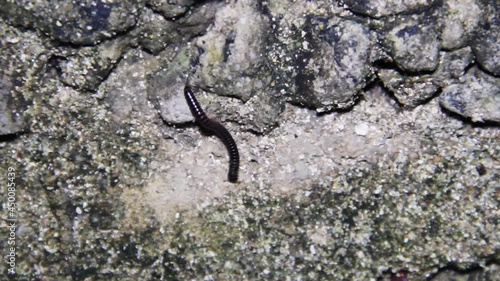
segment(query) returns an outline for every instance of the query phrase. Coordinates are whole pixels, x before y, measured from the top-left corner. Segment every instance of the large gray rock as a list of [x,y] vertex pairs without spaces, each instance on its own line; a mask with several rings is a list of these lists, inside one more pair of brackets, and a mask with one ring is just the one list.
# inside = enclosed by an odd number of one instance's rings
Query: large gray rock
[[479,24],[484,13],[484,11],[476,0],[444,0],[441,13],[443,16],[437,19],[442,22],[443,27],[441,33],[442,47],[446,49],[456,49],[464,47],[475,35],[475,31]]
[[498,3],[494,2],[486,1],[483,10],[482,17],[480,18],[479,25],[474,34],[475,36],[471,43],[478,62],[484,69],[496,76],[500,76],[500,43],[500,24],[498,7]]
[[84,91],[95,91],[99,86],[109,75],[112,69],[114,68],[130,47],[132,39],[127,37],[109,40],[95,46],[77,48],[63,47],[59,48],[56,57],[57,67],[60,71],[60,77],[63,82],[69,86]]
[[0,81],[0,135],[14,134],[22,131],[24,127],[23,124],[23,111],[22,102],[17,101],[13,98],[11,93],[12,85],[7,77],[3,76]]
[[0,36],[2,39],[2,45],[0,48],[0,135],[14,134],[24,130],[24,112],[29,104],[25,101],[30,98],[33,93],[30,91],[34,77],[40,69],[44,67],[48,60],[47,51],[41,39],[35,33],[29,32],[22,32],[5,24],[6,23],[0,20]]
[[447,109],[458,114],[470,119],[474,122],[480,122],[491,121],[500,123],[500,79],[489,75],[476,68],[469,70],[461,82],[450,85],[444,89],[440,97],[440,104]]
[[179,17],[187,13],[187,12],[196,1],[197,0],[178,0],[174,1],[168,0],[149,0],[147,4],[151,5],[152,9],[160,13],[164,18],[171,19]]
[[[368,62],[372,43],[368,29],[363,25],[351,20],[339,21],[325,18],[318,21],[311,22],[309,26],[303,27],[305,35],[302,40],[303,44],[298,52],[299,56],[296,61],[295,93],[290,95],[291,102],[313,107],[319,112],[327,111],[338,108],[346,108],[352,106],[359,91],[366,86],[370,79],[371,68]],[[324,25],[323,29],[318,27]]]
[[398,67],[405,71],[418,73],[419,72],[434,71],[438,65],[439,57],[439,49],[440,45],[438,28],[433,16],[415,17],[407,16],[405,17],[399,17],[393,22],[388,23],[381,30],[381,36],[385,45],[386,45],[392,58]]
[[112,1],[93,0],[71,1],[43,1],[23,0],[21,1],[4,1],[2,9],[0,9],[0,16],[10,23],[28,28],[33,28],[40,31],[54,39],[62,42],[80,45],[93,45],[98,43],[103,40],[111,38],[131,28],[137,21],[137,14],[139,10],[144,4],[140,1],[133,1],[129,0],[116,2]]
[[266,48],[266,54],[275,86],[280,96],[292,103],[315,109],[319,112],[324,112],[339,108],[347,108],[353,105],[359,92],[372,78],[372,71],[369,61],[371,50],[373,44],[369,30],[361,21],[341,17],[343,10],[335,6],[330,6],[323,2],[310,6],[307,1],[297,1],[292,4],[285,2],[277,2],[270,5],[269,10],[273,22],[272,29],[271,45]]
[[228,112],[234,116],[230,119],[238,119],[244,128],[258,132],[268,131],[277,125],[277,117],[283,110],[284,100],[278,97],[272,83],[272,77],[265,57],[268,33],[270,29],[269,19],[259,11],[254,1],[234,1],[219,11],[212,27],[207,33],[196,40],[193,58],[197,62],[195,72],[190,77],[190,84],[219,95],[236,97],[247,103],[240,110],[225,107],[218,116],[223,115]]
[[199,65],[191,80],[193,84],[216,92],[221,95],[237,97],[246,101],[258,92],[267,90],[270,82],[270,77],[264,76],[259,79],[253,79],[265,65],[265,61],[262,55],[265,51],[266,41],[265,35],[270,27],[268,19],[257,10],[252,0],[244,0],[231,3],[218,12],[213,26],[207,33],[196,40],[197,53]]
[[451,52],[441,52],[440,57],[440,61],[437,70],[431,74],[413,75],[404,75],[404,72],[394,69],[386,69],[382,68],[377,71],[378,76],[386,87],[394,94],[399,103],[407,107],[414,107],[424,103],[431,99],[443,88],[452,84],[456,83],[473,61],[473,55],[469,47]]

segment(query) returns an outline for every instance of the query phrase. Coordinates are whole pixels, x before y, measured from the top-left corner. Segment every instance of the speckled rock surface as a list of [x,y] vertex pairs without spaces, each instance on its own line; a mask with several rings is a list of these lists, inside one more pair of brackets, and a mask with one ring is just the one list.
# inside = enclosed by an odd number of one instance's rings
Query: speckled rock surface
[[476,37],[472,44],[479,63],[488,71],[497,76],[500,76],[500,47],[498,43],[500,40],[500,23],[498,9],[498,3],[486,1],[484,4],[483,10],[485,11],[475,34]]
[[414,107],[426,102],[437,94],[439,90],[452,84],[459,83],[459,79],[463,76],[466,69],[472,64],[473,58],[472,53],[470,48],[465,48],[450,52],[441,52],[440,56],[441,58],[437,70],[431,74],[415,75],[402,75],[402,72],[394,69],[384,68],[378,70],[378,76],[387,88],[392,91],[398,102],[407,107]]
[[155,120],[158,116],[153,104],[149,102],[147,90],[147,73],[150,73],[158,68],[158,59],[136,49],[132,49],[123,55],[123,58],[116,67],[115,71],[102,83],[94,96],[97,99],[102,100],[104,104],[111,113],[111,117],[116,124],[121,124],[127,120],[132,120],[135,122],[145,122]]
[[493,121],[500,124],[500,79],[490,76],[475,68],[471,68],[464,77],[462,83],[452,84],[444,88],[440,100],[441,105],[451,111],[466,117],[470,118],[475,122]]
[[140,19],[138,24],[138,28],[133,31],[138,33],[139,43],[143,48],[152,53],[156,54],[163,50],[168,46],[173,44],[182,42],[182,38],[177,29],[175,22],[167,20],[161,15],[155,13],[149,9],[144,9],[140,16]]
[[166,18],[174,18],[179,17],[186,13],[192,6],[197,0],[179,0],[175,1],[163,0],[151,0],[147,2],[154,10],[159,12]]
[[27,28],[33,28],[45,34],[54,39],[65,43],[89,45],[93,45],[105,39],[108,39],[131,28],[136,22],[137,13],[140,7],[144,6],[144,1],[121,1],[117,2],[100,0],[96,1],[91,0],[73,1],[38,1],[24,0],[22,1],[3,1],[3,7],[0,11],[0,15],[14,25],[21,26]]
[[164,121],[173,124],[181,124],[195,120],[194,119],[184,99],[184,87],[186,84],[189,71],[190,62],[187,48],[178,52],[175,57],[168,62],[168,67],[162,68],[155,72],[148,77],[147,89],[148,97],[158,111]]
[[41,40],[33,32],[22,32],[7,25],[4,21],[0,20],[0,32],[2,40],[2,47],[0,51],[0,135],[14,134],[24,130],[24,111],[26,110],[27,104],[21,93],[23,88],[29,83],[33,76],[48,60],[46,48]]
[[272,21],[272,45],[266,49],[268,59],[272,64],[271,72],[274,78],[273,84],[278,96],[298,105],[314,108],[319,112],[325,112],[338,108],[348,108],[355,102],[358,92],[372,79],[372,70],[369,63],[369,58],[372,46],[371,35],[367,27],[359,21],[344,16],[345,10],[325,2],[296,1],[292,3],[284,1],[275,1],[265,7],[265,11],[269,13]]
[[[497,280],[500,249],[499,204],[500,161],[499,98],[494,5],[487,1],[461,0],[427,1],[192,1],[154,1],[141,2],[77,1],[68,2],[40,1],[2,2],[0,26],[0,62],[2,105],[7,113],[23,115],[23,131],[0,118],[1,126],[11,129],[8,137],[0,137],[0,172],[3,176],[0,239],[15,242],[14,250],[1,246],[2,256],[15,255],[0,264],[0,274],[14,280],[394,280],[397,273],[408,280],[441,280],[452,277],[467,280]],[[222,122],[236,139],[241,157],[239,183],[226,183],[227,153],[221,141],[196,127],[182,98],[184,84],[190,83],[206,113]],[[15,229],[7,226],[17,219]]]
[[397,0],[390,0],[386,1],[376,0],[366,0],[362,1],[350,0],[343,1],[351,11],[352,10],[353,12],[375,17],[387,16],[402,13],[411,13],[412,11],[421,10],[428,8],[436,1],[432,0],[411,0],[407,1]]
[[382,38],[397,66],[403,70],[409,72],[417,72],[434,71],[438,65],[439,52],[438,27],[432,15],[425,15],[423,17],[411,16],[401,16],[392,25],[388,23],[382,32]]
[[446,49],[456,49],[464,47],[468,41],[474,38],[475,34],[475,30],[478,26],[484,14],[484,10],[481,9],[481,4],[485,2],[471,0],[445,0],[442,7],[443,11],[441,12],[444,17],[440,18],[440,20],[443,26],[441,37],[442,41],[442,47]]

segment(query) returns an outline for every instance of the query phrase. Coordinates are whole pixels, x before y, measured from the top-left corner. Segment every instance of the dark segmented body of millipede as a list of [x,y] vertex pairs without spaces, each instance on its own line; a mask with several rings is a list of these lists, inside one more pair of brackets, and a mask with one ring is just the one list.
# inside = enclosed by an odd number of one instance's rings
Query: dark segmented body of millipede
[[200,126],[209,131],[213,133],[223,142],[227,149],[229,153],[229,165],[228,180],[233,183],[237,181],[238,177],[239,161],[239,155],[237,147],[235,142],[233,138],[227,129],[223,125],[218,122],[207,117],[193,93],[190,86],[186,86],[184,89],[185,98],[196,121]]

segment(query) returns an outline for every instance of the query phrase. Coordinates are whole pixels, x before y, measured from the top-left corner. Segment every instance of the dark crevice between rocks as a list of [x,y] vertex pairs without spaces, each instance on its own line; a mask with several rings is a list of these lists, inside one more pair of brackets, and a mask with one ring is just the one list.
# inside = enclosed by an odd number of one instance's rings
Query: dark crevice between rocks
[[[458,276],[448,276],[450,280],[457,280],[456,277],[464,278],[464,280],[494,280],[494,276],[490,276],[489,272],[484,270],[484,268],[493,265],[500,265],[500,261],[495,259],[494,255],[490,256],[492,257],[487,257],[484,266],[474,263],[466,267],[460,266],[456,263],[452,262],[440,268],[434,273],[429,276],[425,279],[431,281],[435,279],[439,276],[445,274],[449,272],[454,275],[460,275]],[[439,278],[440,281],[445,279]],[[495,274],[494,272],[490,274]]]
[[299,29],[294,25],[291,26],[292,31],[294,32],[293,36],[295,40],[299,40],[301,32],[305,33],[304,40],[311,43],[311,48],[307,50],[305,49],[299,49],[298,53],[295,54],[293,63],[292,64],[298,73],[293,79],[293,83],[295,84],[296,88],[295,92],[289,101],[292,104],[299,106],[313,109],[314,107],[305,105],[308,104],[312,104],[317,103],[316,97],[314,93],[313,83],[316,78],[315,74],[310,70],[307,69],[307,66],[314,57],[314,51],[317,47],[315,45],[315,40],[314,40],[310,22],[310,18],[309,17],[303,29]]
[[177,16],[170,17],[166,17],[162,12],[157,9],[148,1],[145,5],[145,9],[146,8],[151,10],[153,14],[159,15],[164,19],[171,22],[174,22],[184,17],[190,13],[191,11],[191,7],[193,6],[188,6],[188,7],[184,13],[181,13]]
[[[388,269],[383,271],[381,276],[380,276],[375,280],[380,281],[386,281],[384,280],[396,281],[409,280],[407,279],[401,279],[402,278],[407,277],[408,272],[406,268],[402,268],[400,269]],[[399,279],[396,278],[400,278],[400,279]]]
[[[383,94],[387,101],[387,105],[391,107],[397,113],[401,113],[405,111],[404,107],[396,98],[393,92],[388,89],[381,80],[377,77],[376,77],[372,83],[374,84],[373,87],[378,86],[384,90]],[[390,101],[394,102],[395,103],[391,103]]]
[[435,73],[437,69],[433,70],[408,71],[401,68],[394,62],[389,61],[385,60],[378,60],[374,62],[373,61],[372,65],[376,70],[381,69],[387,69],[394,70],[401,74],[402,75],[409,77],[420,77],[424,75],[431,75]]
[[[46,65],[51,68],[55,70],[57,74],[58,78],[62,76],[63,74],[62,69],[60,66],[61,62],[67,60],[67,57],[55,54],[52,54],[48,59]],[[64,85],[64,82],[62,82],[62,79],[58,79],[63,83]]]
[[[400,16],[412,16],[416,14],[432,13],[433,10],[440,9],[443,5],[443,0],[434,0],[432,4],[428,6],[424,6],[417,8],[409,9],[402,12],[391,14],[380,16],[373,16],[366,13],[360,12],[363,11],[369,10],[368,6],[357,8],[352,8],[347,3],[346,9],[354,15],[361,18],[365,18],[373,20],[383,20],[393,18]],[[336,1],[339,7],[343,7],[344,5],[343,1]],[[359,1],[359,3],[366,3],[370,1]]]
[[96,47],[103,43],[115,40],[121,38],[119,37],[124,37],[128,36],[131,31],[137,27],[138,20],[136,16],[134,24],[127,28],[123,30],[117,31],[113,31],[113,35],[111,37],[107,37],[103,38],[91,43],[75,43],[67,41],[64,41],[57,39],[45,34],[41,31],[37,29],[31,30],[36,32],[39,37],[44,41],[49,42],[52,46],[50,47],[54,48],[63,47],[78,50],[83,47]]
[[[467,73],[469,69],[473,68],[474,67],[478,68],[480,70],[486,74],[496,78],[500,79],[500,76],[498,75],[497,75],[484,67],[483,66],[483,65],[477,62],[477,58],[476,61],[476,63],[473,63],[466,67],[468,68],[464,69],[464,73]],[[474,53],[475,59],[476,57]]]
[[[398,104],[402,109],[406,109],[410,110],[415,108],[415,107],[427,104],[434,99],[440,96],[442,92],[442,88],[440,87],[440,88],[430,96],[423,99],[419,101],[419,103],[415,106],[407,105],[403,104],[400,102],[394,97]],[[392,91],[391,94],[392,95],[393,95]]]
[[347,107],[343,107],[334,106],[336,107],[321,112],[317,112],[316,114],[317,116],[321,116],[328,115],[334,112],[341,114],[346,114],[352,112],[357,105],[362,101],[365,100],[364,96],[359,93],[363,91],[365,90],[361,90],[360,92],[354,96],[353,103],[351,106]]
[[481,67],[482,66],[476,63],[475,64],[473,59],[472,62],[467,65],[463,70],[463,75],[460,77],[464,77],[470,70],[474,68],[478,68],[482,70],[482,71],[486,71]]
[[174,22],[186,16],[190,13],[192,9],[190,8],[193,6],[189,6],[184,13],[181,13],[177,16],[170,17],[166,17],[163,13],[159,11],[148,2],[147,4],[146,2],[146,8],[148,8],[154,13],[152,14],[160,15],[164,19],[171,22]]
[[0,143],[6,142],[4,143],[11,142],[12,142],[16,140],[20,135],[20,133],[14,133],[10,134],[0,135]]
[[230,46],[235,42],[235,35],[236,37],[234,30],[231,30],[227,36],[226,35],[225,43],[223,49],[223,62],[226,63],[227,63],[228,59],[231,54]]
[[[188,9],[186,9],[186,12],[182,13],[177,16],[171,17],[170,18],[164,17],[166,20],[174,22],[187,16],[194,10],[209,3],[218,2],[223,2],[223,0],[198,0],[193,3],[193,4],[188,6]],[[156,14],[156,9],[155,11],[153,7],[149,7],[155,12]]]
[[272,15],[270,11],[268,6],[269,2],[268,0],[258,0],[256,4],[257,6],[257,10],[261,12],[262,14],[266,16],[270,19],[272,18]]
[[477,122],[473,121],[471,117],[467,117],[459,114],[441,106],[441,110],[447,115],[452,118],[457,119],[464,123],[465,124],[469,124],[471,127],[476,128],[497,128],[500,126],[500,122],[497,122],[489,120],[484,120],[481,122]]

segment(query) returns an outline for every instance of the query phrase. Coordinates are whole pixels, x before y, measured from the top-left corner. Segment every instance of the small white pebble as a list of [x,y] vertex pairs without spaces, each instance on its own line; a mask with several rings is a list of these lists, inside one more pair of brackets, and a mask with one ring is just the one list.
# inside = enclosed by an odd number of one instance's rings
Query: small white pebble
[[316,255],[316,250],[314,245],[310,245],[310,251],[312,255]]
[[357,124],[354,129],[356,134],[362,136],[363,136],[367,135],[369,127],[368,124],[363,122],[364,123]]

